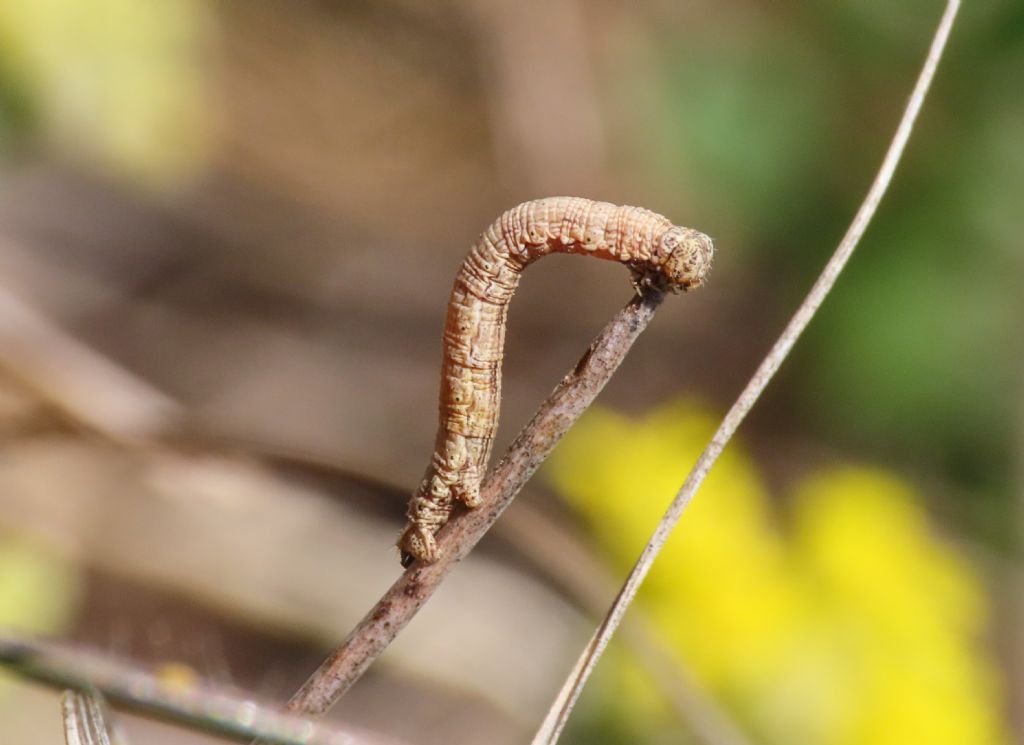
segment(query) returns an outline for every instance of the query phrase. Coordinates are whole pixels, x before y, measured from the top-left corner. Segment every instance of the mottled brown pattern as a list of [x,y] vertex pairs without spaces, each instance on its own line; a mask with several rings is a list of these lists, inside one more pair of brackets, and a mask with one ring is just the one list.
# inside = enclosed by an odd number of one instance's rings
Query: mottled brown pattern
[[398,541],[404,566],[417,559],[432,563],[439,554],[434,535],[447,521],[457,500],[472,509],[480,504],[479,487],[490,456],[500,408],[502,361],[507,310],[524,268],[534,261],[552,252],[583,254],[620,262],[630,267],[635,285],[654,284],[676,291],[699,287],[710,267],[713,249],[711,240],[698,231],[673,225],[668,219],[649,210],[572,197],[556,197],[526,202],[504,213],[478,238],[459,271],[450,297],[445,328],[440,405],[440,422],[431,462],[408,507],[409,524]]

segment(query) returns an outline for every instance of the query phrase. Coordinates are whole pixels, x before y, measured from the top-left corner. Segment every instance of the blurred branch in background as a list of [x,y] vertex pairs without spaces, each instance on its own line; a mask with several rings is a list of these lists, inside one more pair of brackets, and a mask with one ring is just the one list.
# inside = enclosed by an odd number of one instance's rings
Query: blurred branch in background
[[166,679],[118,661],[109,655],[79,650],[66,645],[14,637],[0,632],[0,663],[24,677],[58,689],[96,690],[116,705],[239,741],[248,741],[257,736],[274,745],[401,745],[398,741],[368,732],[315,723],[301,717],[278,711],[239,692],[201,682]]
[[929,49],[922,69],[879,170],[849,228],[802,303],[728,412],[666,511],[604,619],[585,648],[551,707],[533,741],[534,745],[551,745],[558,740],[583,688],[664,545],[711,469],[742,422],[754,406],[833,287],[871,221],[898,165],[941,58],[959,7],[959,0],[949,0]]
[[65,417],[69,422],[118,442],[136,442],[171,433],[180,423],[181,411],[172,400],[148,384],[92,350],[58,328],[5,290],[0,287],[0,366]]
[[[589,57],[593,52],[588,36],[586,5],[578,0],[534,0],[513,3],[484,0],[465,0],[468,15],[477,25],[480,57],[486,78],[486,90],[495,142],[494,152],[499,164],[497,170],[505,185],[537,195],[559,194],[573,191],[571,184],[582,183],[597,195],[606,179],[606,147],[594,74]],[[557,44],[546,33],[538,33],[538,21],[542,16],[545,25],[558,29]]]

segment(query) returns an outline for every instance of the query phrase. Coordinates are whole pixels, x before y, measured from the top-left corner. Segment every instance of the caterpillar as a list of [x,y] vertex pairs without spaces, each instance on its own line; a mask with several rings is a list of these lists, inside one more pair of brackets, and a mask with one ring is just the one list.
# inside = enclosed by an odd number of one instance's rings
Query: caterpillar
[[407,513],[409,523],[397,541],[405,568],[417,559],[430,564],[440,556],[435,534],[447,522],[457,501],[472,509],[480,505],[480,486],[489,458],[498,421],[501,390],[501,371],[508,306],[526,266],[553,252],[588,255],[624,263],[631,271],[635,288],[650,287],[677,292],[700,287],[710,267],[713,253],[712,240],[696,230],[673,225],[669,219],[645,209],[573,197],[554,197],[525,202],[505,212],[478,238],[459,270],[449,300],[443,338],[443,354],[438,427],[434,452],[423,479],[410,498]]

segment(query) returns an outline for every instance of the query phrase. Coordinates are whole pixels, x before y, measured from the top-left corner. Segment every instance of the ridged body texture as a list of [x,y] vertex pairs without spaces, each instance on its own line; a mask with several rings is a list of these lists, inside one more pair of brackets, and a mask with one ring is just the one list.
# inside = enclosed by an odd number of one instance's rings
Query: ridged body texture
[[489,460],[500,407],[502,358],[508,307],[524,269],[535,260],[554,252],[582,254],[626,264],[633,271],[634,283],[656,284],[673,291],[699,286],[711,262],[712,246],[710,239],[695,230],[673,226],[669,219],[648,210],[573,197],[555,197],[527,202],[507,211],[480,236],[460,268],[450,297],[443,339],[443,356],[438,429],[434,453],[423,479],[411,498],[407,513],[410,523],[398,541],[405,566],[415,559],[431,562],[439,555],[433,535],[448,521],[457,500],[472,509],[480,504],[480,484]]

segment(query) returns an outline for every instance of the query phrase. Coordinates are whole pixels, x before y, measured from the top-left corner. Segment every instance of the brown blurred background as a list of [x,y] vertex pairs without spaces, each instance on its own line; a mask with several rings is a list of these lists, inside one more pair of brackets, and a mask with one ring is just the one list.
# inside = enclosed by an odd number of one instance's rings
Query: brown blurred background
[[[0,537],[10,555],[8,579],[28,571],[27,595],[0,594],[0,620],[153,664],[182,663],[205,676],[283,701],[400,571],[393,547],[407,492],[426,464],[435,427],[441,323],[452,275],[475,236],[505,208],[539,195],[570,194],[648,207],[712,235],[719,250],[709,287],[667,302],[601,399],[607,406],[640,414],[685,391],[724,411],[784,323],[851,217],[885,149],[942,8],[938,2],[724,3],[535,1],[381,2],[178,0],[8,0],[0,8]],[[1001,722],[1021,722],[1024,659],[1020,629],[1021,267],[1024,14],[1013,0],[967,3],[900,174],[848,273],[742,433],[770,484],[779,485],[821,462],[856,458],[884,464],[921,486],[937,524],[981,563],[994,610],[991,641],[1000,652]],[[336,713],[338,720],[418,743],[524,742],[590,630],[585,596],[610,599],[611,587],[580,528],[541,481],[527,489],[506,526],[461,568]],[[556,256],[528,273],[511,312],[499,453],[631,290],[621,268]],[[0,690],[6,741],[60,742],[54,695],[21,683]],[[209,741],[199,736],[132,718],[128,732],[142,745]],[[527,539],[545,530],[569,547],[551,554]],[[679,729],[658,741],[687,741]]]

